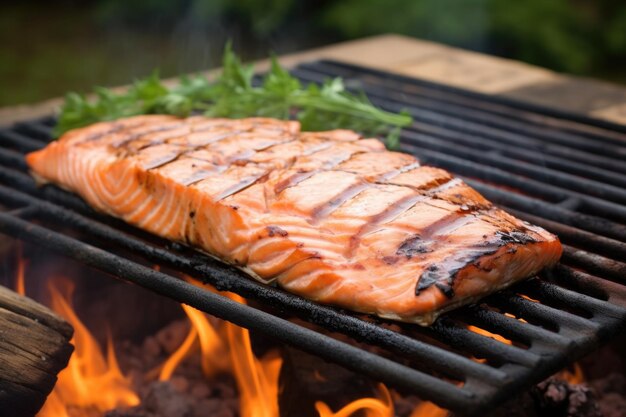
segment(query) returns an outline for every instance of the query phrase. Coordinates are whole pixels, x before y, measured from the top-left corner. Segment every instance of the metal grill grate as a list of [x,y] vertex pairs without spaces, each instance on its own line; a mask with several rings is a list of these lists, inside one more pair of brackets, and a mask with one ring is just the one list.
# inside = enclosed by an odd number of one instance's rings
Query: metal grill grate
[[[443,316],[430,328],[391,323],[317,304],[249,279],[245,274],[197,252],[172,244],[92,211],[82,200],[53,186],[38,188],[26,171],[23,153],[40,148],[49,140],[53,117],[18,124],[0,131],[0,203],[8,209],[0,213],[0,231],[49,248],[118,277],[299,348],[463,414],[476,414],[503,401],[589,352],[621,329],[626,321],[626,230],[626,127],[541,108],[330,61],[303,64],[293,72],[304,81],[320,82],[325,76],[342,76],[350,87],[364,89],[374,103],[390,110],[409,109],[416,121],[402,134],[402,150],[416,154],[421,160],[464,176],[469,184],[513,214],[557,233],[565,244],[564,262],[542,280],[536,278],[491,296],[478,305],[467,307]],[[271,308],[247,307],[162,272],[157,272],[137,261],[138,256],[149,262],[171,267]],[[511,340],[510,345],[470,330],[473,325]],[[342,333],[362,343],[356,346],[333,338],[325,330]],[[295,316],[320,326],[313,331],[287,319]]]

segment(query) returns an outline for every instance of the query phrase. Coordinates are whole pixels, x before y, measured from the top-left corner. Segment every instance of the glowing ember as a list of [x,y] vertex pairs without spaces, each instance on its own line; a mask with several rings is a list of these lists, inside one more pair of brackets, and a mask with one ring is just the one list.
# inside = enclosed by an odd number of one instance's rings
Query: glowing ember
[[471,325],[466,328],[471,331],[496,340],[502,343],[504,343],[510,345],[512,344],[511,340],[507,339],[502,336],[498,334],[495,334],[481,328],[474,326]]
[[524,323],[528,323],[525,319],[521,318],[518,318],[514,315],[510,313],[504,313],[505,316],[516,319],[521,322]]
[[[364,412],[366,417],[394,417],[394,406],[389,392],[383,384],[379,384],[380,398],[363,398],[352,402],[335,413],[323,402],[316,402],[315,406],[320,416],[321,417],[348,417],[361,410]],[[429,417],[431,416],[425,415],[422,417]]]
[[66,280],[53,280],[54,285],[50,285],[51,301],[51,308],[69,321],[75,330],[72,342],[75,347],[75,351],[70,360],[67,368],[59,374],[58,381],[52,394],[37,417],[63,417],[68,416],[68,409],[73,406],[82,408],[87,410],[94,409],[102,413],[113,408],[123,406],[133,406],[139,404],[139,398],[130,388],[130,383],[123,375],[119,369],[111,342],[109,340],[106,359],[97,342],[75,313],[71,303],[73,288],[72,284]]
[[562,371],[557,374],[557,378],[563,379],[570,384],[582,384],[585,380],[584,374],[581,367],[578,363],[572,365],[573,370],[567,369]]

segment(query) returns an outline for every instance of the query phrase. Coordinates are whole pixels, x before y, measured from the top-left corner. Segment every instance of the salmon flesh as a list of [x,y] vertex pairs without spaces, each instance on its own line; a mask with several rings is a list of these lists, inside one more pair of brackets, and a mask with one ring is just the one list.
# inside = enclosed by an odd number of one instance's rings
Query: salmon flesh
[[308,299],[390,319],[429,325],[443,312],[474,301],[555,264],[563,250],[557,237],[538,227],[518,219],[497,208],[469,186],[445,170],[423,165],[409,154],[387,151],[379,140],[362,138],[352,131],[301,132],[299,122],[259,118],[231,120],[196,116],[183,119],[171,116],[149,115],[99,123],[66,133],[63,137],[25,158],[37,179],[48,181],[80,195],[96,209],[165,238],[193,246],[240,267],[264,283],[272,283]]

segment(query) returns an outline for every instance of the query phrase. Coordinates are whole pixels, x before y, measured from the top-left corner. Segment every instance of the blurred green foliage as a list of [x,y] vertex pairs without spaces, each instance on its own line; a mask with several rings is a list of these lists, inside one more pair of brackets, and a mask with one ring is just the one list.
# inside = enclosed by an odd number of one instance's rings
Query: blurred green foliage
[[345,0],[334,3],[324,14],[324,23],[350,38],[390,31],[517,59],[558,70],[580,74],[594,74],[612,70],[617,61],[623,65],[626,57],[626,2],[610,0],[528,0],[522,1],[500,0],[420,0],[416,1],[394,0]]
[[306,1],[290,0],[100,0],[46,2],[40,1],[3,2],[0,12],[0,105],[40,100],[47,97],[61,95],[68,90],[89,90],[93,84],[111,85],[127,83],[158,68],[164,77],[218,66],[220,53],[226,39],[233,39],[237,51],[247,60],[265,56],[271,51],[283,53],[338,41],[383,33],[399,33],[528,62],[561,71],[626,83],[626,1],[620,0],[331,0]]

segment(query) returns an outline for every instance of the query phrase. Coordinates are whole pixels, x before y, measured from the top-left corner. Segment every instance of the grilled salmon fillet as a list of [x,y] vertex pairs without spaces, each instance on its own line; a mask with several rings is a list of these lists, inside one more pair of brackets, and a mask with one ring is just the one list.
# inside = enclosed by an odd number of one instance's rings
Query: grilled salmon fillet
[[441,312],[469,303],[557,263],[563,249],[557,237],[497,208],[471,188],[442,169],[421,165],[416,158],[407,154],[387,151],[379,140],[362,138],[353,131],[301,132],[298,122],[259,118],[233,120],[201,117],[178,118],[160,115],[148,115],[100,123],[71,131],[42,150],[28,154],[26,160],[35,176],[81,195],[92,207],[165,238],[191,245],[244,269],[263,282],[274,282],[284,289],[306,298],[381,317],[424,325],[431,324]]

